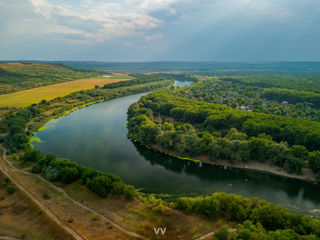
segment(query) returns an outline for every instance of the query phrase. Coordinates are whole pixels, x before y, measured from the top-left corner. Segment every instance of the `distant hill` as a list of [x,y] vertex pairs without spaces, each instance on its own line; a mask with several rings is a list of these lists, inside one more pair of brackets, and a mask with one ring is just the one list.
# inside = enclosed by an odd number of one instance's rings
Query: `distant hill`
[[195,73],[198,75],[225,76],[236,76],[259,75],[283,75],[306,76],[320,76],[320,62],[180,62],[176,61],[170,62],[111,62],[86,61],[62,61],[58,62],[69,66],[92,70],[122,72],[186,72]]
[[0,94],[10,93],[26,89],[28,89],[59,83],[73,80],[77,79],[88,78],[100,75],[96,72],[85,70],[79,69],[68,66],[58,63],[51,63],[29,62],[0,62]]

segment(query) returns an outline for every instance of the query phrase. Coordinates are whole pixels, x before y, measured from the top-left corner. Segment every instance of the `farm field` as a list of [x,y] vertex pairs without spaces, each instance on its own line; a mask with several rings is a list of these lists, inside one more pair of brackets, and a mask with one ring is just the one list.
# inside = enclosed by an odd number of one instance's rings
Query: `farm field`
[[39,103],[40,101],[45,100],[49,101],[57,97],[62,97],[67,95],[73,92],[90,89],[94,88],[96,85],[101,86],[110,83],[128,80],[132,79],[127,75],[117,75],[106,78],[92,78],[82,79],[66,82],[35,88],[16,92],[8,94],[0,95],[0,108],[9,107],[13,107],[20,108],[28,106],[35,103]]

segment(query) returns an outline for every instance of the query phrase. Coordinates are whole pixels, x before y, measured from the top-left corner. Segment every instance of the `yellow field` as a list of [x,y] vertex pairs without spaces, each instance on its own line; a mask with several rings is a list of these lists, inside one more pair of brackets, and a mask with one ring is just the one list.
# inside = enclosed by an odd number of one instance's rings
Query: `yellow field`
[[102,86],[106,84],[121,81],[130,80],[131,78],[126,75],[125,76],[121,75],[122,76],[112,76],[108,78],[100,78],[82,79],[61,83],[32,89],[24,90],[8,94],[0,95],[0,107],[17,107],[19,108],[26,107],[34,103],[38,103],[42,100],[51,100],[57,97],[62,97],[74,92],[82,90],[92,89],[97,85]]

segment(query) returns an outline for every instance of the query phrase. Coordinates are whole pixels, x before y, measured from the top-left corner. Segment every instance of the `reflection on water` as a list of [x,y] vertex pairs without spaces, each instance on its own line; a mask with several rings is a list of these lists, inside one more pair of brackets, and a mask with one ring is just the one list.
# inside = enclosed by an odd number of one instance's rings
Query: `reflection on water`
[[132,184],[146,192],[161,193],[169,193],[179,195],[188,195],[211,194],[215,192],[221,192],[234,193],[249,197],[257,197],[295,209],[300,209],[308,213],[313,209],[320,209],[320,195],[319,186],[306,182],[245,169],[225,169],[221,167],[185,161],[166,156],[133,143],[127,138],[126,113],[129,106],[145,94],[137,94],[93,105],[76,111],[67,116],[60,118],[58,122],[51,121],[46,124],[47,129],[36,134],[45,143],[35,143],[35,148],[46,153],[53,153],[60,157],[67,158],[80,164],[98,169],[103,171],[117,174],[123,178],[127,183]]

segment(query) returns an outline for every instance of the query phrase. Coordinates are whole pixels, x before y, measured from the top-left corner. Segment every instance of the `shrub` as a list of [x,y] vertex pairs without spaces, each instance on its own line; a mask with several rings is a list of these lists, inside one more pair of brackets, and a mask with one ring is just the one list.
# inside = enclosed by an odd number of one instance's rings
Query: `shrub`
[[101,218],[98,216],[93,216],[92,219],[93,221],[97,221]]
[[123,190],[123,193],[127,200],[132,200],[136,195],[136,188],[135,190],[134,186],[130,185],[126,185]]
[[79,172],[77,168],[73,167],[66,167],[61,170],[61,176],[62,182],[67,183],[71,183],[75,181],[79,178]]
[[44,174],[43,174],[46,179],[50,181],[56,181],[60,180],[60,172],[55,167],[49,166],[44,169]]
[[228,240],[230,238],[230,234],[228,226],[224,225],[225,226],[222,226],[219,230],[214,233],[214,235],[213,239],[216,240]]
[[51,198],[49,194],[45,193],[44,195],[43,193],[43,198],[47,200]]
[[103,198],[107,197],[107,195],[110,191],[111,183],[112,185],[111,179],[106,176],[98,176],[96,177],[95,177],[91,180],[89,185],[88,187],[95,193],[99,196]]
[[41,173],[42,169],[42,167],[43,167],[41,163],[38,162],[36,163],[32,166],[31,172],[36,174]]
[[6,192],[10,195],[12,195],[16,190],[15,186],[11,185],[10,185],[6,187]]
[[21,161],[26,162],[40,162],[40,161],[45,159],[45,157],[40,151],[36,150],[29,150],[31,151],[27,151],[20,159]]
[[320,171],[320,151],[313,151],[315,152],[310,152],[308,157],[309,159],[309,164],[312,171],[316,173],[316,172]]

